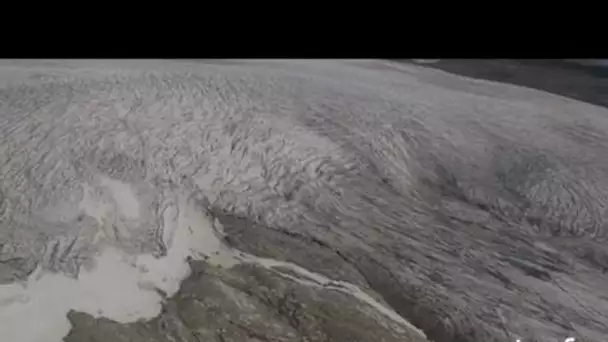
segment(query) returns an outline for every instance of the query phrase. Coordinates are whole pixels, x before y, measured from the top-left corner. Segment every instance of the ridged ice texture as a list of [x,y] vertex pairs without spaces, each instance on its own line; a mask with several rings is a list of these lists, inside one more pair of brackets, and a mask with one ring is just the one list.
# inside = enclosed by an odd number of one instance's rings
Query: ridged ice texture
[[467,79],[421,68],[376,61],[232,61],[219,63],[104,61],[2,63],[6,81],[0,95],[0,283],[24,279],[36,268],[75,276],[80,266],[93,267],[92,256],[108,244],[127,253],[167,253],[163,216],[175,195],[197,199],[201,211],[211,207],[268,226],[274,233],[298,236],[329,249],[357,271],[366,284],[404,317],[426,332],[433,341],[498,341],[518,337],[546,341],[571,335],[597,342],[608,336],[608,255],[606,237],[608,110],[529,89]]

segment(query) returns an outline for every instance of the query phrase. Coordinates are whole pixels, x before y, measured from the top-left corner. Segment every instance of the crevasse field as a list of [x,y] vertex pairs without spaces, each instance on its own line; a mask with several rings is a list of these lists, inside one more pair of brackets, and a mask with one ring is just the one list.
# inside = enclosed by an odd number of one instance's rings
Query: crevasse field
[[0,64],[0,342],[423,342],[562,341],[571,336],[578,341],[608,342],[608,109],[533,89],[463,77],[420,65],[368,60],[228,60],[190,61],[84,60],[62,61],[2,60]]

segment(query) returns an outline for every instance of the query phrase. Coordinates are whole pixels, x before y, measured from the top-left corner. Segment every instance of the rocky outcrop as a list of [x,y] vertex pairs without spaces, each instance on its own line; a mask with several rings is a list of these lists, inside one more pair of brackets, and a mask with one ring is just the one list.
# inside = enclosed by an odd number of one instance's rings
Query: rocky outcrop
[[204,262],[196,261],[191,263],[193,272],[183,283],[179,292],[164,303],[162,313],[152,320],[126,324],[120,324],[104,318],[98,319],[84,313],[70,312],[69,318],[73,328],[64,340],[68,342],[120,341],[137,342],[169,341],[190,342],[210,341],[225,342],[363,342],[372,341],[395,342],[421,342],[428,341],[417,332],[387,319],[370,307],[341,292],[329,289],[310,287],[282,277],[278,273],[253,265],[243,265],[228,269],[218,268]]

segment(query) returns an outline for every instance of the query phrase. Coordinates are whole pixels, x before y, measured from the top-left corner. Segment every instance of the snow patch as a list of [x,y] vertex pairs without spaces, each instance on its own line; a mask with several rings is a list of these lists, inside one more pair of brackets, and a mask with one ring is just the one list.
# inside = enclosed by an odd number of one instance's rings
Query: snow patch
[[[105,317],[123,323],[152,318],[160,313],[163,297],[159,290],[170,296],[178,291],[180,283],[191,273],[186,258],[191,257],[196,258],[221,252],[223,246],[213,232],[212,222],[202,213],[198,213],[195,207],[184,198],[179,200],[180,214],[164,221],[170,225],[164,228],[172,231],[172,240],[166,256],[157,259],[150,255],[133,256],[111,246],[106,246],[95,259],[95,267],[90,270],[81,269],[77,279],[58,273],[51,273],[37,269],[26,282],[0,285],[0,334],[3,340],[14,342],[60,342],[70,329],[67,313],[71,310],[81,311],[96,317]],[[230,256],[224,259],[216,257],[214,263],[233,260]],[[132,202],[127,204],[130,209],[134,209]],[[226,266],[234,264],[227,261]]]

